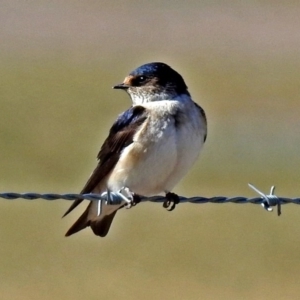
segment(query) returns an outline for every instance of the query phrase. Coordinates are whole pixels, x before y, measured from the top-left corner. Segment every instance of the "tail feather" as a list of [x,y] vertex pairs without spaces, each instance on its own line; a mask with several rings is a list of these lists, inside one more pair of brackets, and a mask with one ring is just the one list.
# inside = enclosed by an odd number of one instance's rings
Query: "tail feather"
[[92,200],[84,212],[79,218],[71,227],[64,236],[69,236],[89,226],[90,226],[93,231],[95,235],[102,237],[106,236],[109,230],[112,223],[114,217],[118,209],[124,206],[124,201],[120,204],[116,205],[102,205],[102,210],[100,215],[98,215],[98,202]]
[[84,199],[77,199],[79,200],[75,200],[69,208],[64,214],[62,217],[65,217],[67,215],[80,204],[83,200]]
[[[84,212],[79,218],[70,228],[66,233],[65,235],[66,237],[71,235],[89,226],[90,221],[88,219],[89,212],[92,201],[88,206]],[[67,210],[67,212],[64,216],[69,212]]]
[[104,217],[99,220],[93,221],[90,223],[90,227],[91,227],[95,235],[102,237],[105,237],[107,234],[109,230],[112,223],[113,219],[116,214],[117,211],[116,211],[111,214],[103,216]]

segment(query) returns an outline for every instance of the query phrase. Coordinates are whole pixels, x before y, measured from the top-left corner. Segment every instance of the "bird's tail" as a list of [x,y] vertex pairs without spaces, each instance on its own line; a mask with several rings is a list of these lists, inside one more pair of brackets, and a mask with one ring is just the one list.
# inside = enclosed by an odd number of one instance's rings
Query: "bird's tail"
[[124,203],[116,205],[102,205],[101,213],[102,214],[98,215],[98,202],[92,200],[84,212],[79,218],[71,227],[64,236],[69,236],[89,226],[91,227],[95,235],[102,237],[106,236],[109,230],[114,217],[118,209],[124,206]]

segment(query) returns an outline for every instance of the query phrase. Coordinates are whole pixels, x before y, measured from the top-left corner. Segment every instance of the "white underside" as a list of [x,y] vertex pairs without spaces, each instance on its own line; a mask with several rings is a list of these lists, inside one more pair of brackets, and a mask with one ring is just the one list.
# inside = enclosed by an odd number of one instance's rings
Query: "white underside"
[[[149,111],[149,117],[134,136],[134,142],[124,149],[117,164],[108,177],[107,186],[111,191],[119,191],[122,187],[127,187],[133,192],[141,195],[148,196],[171,191],[174,187],[188,171],[197,159],[203,144],[206,131],[206,125],[203,117],[189,97],[185,96],[180,101],[174,100],[167,100],[145,103],[142,105]],[[182,113],[181,123],[176,129],[172,115],[179,108]]]

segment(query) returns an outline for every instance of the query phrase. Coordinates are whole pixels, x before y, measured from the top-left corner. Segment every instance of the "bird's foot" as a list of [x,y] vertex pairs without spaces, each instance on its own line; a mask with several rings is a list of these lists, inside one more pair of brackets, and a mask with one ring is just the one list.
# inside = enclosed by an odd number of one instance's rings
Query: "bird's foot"
[[125,207],[125,208],[129,209],[139,203],[141,200],[140,196],[132,192],[129,188],[125,187],[118,192],[118,193],[121,198],[126,202]]
[[175,209],[177,203],[178,204],[180,201],[179,197],[178,195],[174,193],[169,192],[167,193],[166,194],[166,199],[163,203],[163,207],[167,209],[169,211],[171,211]]

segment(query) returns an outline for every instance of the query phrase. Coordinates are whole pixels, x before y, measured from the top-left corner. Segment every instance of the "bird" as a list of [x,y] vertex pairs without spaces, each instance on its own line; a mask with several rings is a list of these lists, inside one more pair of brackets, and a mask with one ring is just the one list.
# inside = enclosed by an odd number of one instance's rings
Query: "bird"
[[[132,103],[131,107],[119,115],[110,130],[108,136],[104,142],[97,157],[98,163],[82,190],[81,194],[95,193],[99,194],[113,192],[120,193],[125,201],[114,205],[102,204],[99,210],[99,201],[90,201],[86,209],[76,222],[70,228],[65,235],[69,236],[89,226],[96,236],[106,237],[117,211],[124,207],[130,207],[137,204],[142,196],[146,197],[164,193],[166,198],[163,205],[167,210],[173,210],[179,202],[179,196],[171,191],[186,174],[196,161],[207,136],[207,120],[204,110],[192,99],[187,86],[182,76],[168,65],[161,62],[152,62],[141,65],[126,76],[123,82],[112,87],[124,91],[130,96]],[[79,199],[74,201],[63,217],[68,214],[84,200]]]

